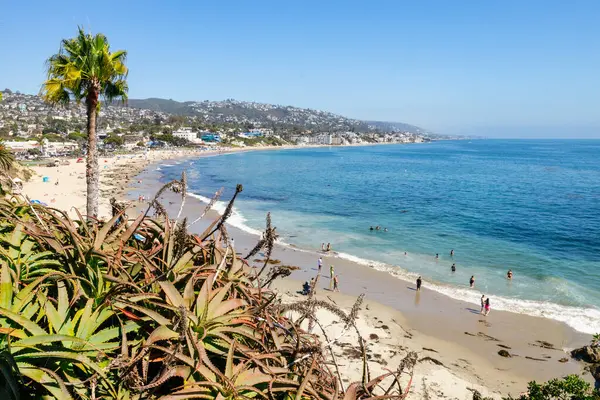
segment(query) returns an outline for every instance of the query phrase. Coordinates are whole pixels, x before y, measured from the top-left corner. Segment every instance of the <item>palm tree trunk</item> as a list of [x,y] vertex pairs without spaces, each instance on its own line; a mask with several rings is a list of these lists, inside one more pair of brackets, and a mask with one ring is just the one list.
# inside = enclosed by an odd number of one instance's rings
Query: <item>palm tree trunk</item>
[[98,217],[99,183],[99,170],[97,145],[96,122],[98,99],[98,92],[91,89],[86,99],[87,115],[87,126],[88,142],[86,166],[87,200],[87,217]]

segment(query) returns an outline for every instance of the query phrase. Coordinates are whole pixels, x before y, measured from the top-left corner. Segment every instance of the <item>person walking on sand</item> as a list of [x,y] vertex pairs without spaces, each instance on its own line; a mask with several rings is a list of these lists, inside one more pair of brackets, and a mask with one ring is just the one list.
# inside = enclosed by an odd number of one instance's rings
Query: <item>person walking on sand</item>
[[419,276],[416,281],[417,289],[417,291],[420,291],[421,290],[422,280],[421,276]]
[[333,291],[335,292],[339,292],[339,286],[338,288],[339,283],[338,279],[338,275],[335,275],[333,281]]
[[333,282],[335,274],[334,270],[334,266],[332,265],[330,265],[330,290],[333,290]]
[[322,267],[322,259],[323,258],[319,257],[318,262],[318,271],[320,274]]
[[512,280],[513,276],[513,274],[512,270],[509,269],[507,273],[507,278],[508,280]]
[[484,316],[487,316],[489,314],[490,310],[490,301],[488,297],[485,302],[485,311]]
[[470,287],[473,288],[474,286],[475,280],[474,276],[471,276],[469,283],[470,283]]
[[485,303],[485,295],[482,295],[481,298],[481,307],[480,314],[483,314],[484,313]]

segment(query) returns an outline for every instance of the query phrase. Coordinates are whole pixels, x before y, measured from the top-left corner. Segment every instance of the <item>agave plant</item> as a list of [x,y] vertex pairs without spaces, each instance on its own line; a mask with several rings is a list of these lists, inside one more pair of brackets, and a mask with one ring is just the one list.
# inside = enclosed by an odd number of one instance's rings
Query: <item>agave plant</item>
[[[88,300],[82,308],[76,310],[70,306],[75,300],[67,288],[77,280],[61,272],[52,272],[35,280],[18,290],[13,283],[8,266],[5,262],[2,266],[0,281],[0,330],[3,334],[0,340],[0,348],[5,352],[9,352],[20,374],[29,379],[57,398],[71,398],[71,391],[67,389],[67,384],[74,388],[75,392],[85,390],[84,381],[90,376],[96,376],[101,383],[109,392],[114,391],[112,382],[108,377],[101,363],[96,362],[100,353],[106,358],[120,346],[118,339],[121,333],[119,329],[103,328],[107,320],[115,315],[108,307],[94,308],[93,300]],[[133,323],[128,323],[123,328],[124,332],[133,331],[137,326]],[[77,290],[76,282],[73,289]]]
[[[258,273],[232,251],[225,226],[235,198],[243,189],[239,186],[225,213],[210,224],[202,235],[193,235],[186,232],[189,225],[185,219],[170,220],[158,200],[163,190],[176,189],[185,201],[186,181],[183,175],[181,180],[171,182],[161,189],[150,204],[160,211],[155,219],[148,217],[150,208],[133,220],[126,220],[126,208],[119,208],[108,222],[81,218],[72,221],[64,212],[46,207],[0,202],[0,399],[33,396],[60,399],[89,399],[110,398],[127,400],[200,398],[239,399],[255,398],[282,399],[359,399],[368,398],[378,393],[387,398],[406,395],[401,388],[381,388],[384,377],[370,379],[362,338],[357,334],[366,364],[361,382],[344,389],[334,355],[328,353],[335,370],[328,366],[324,347],[315,334],[301,329],[300,323],[307,319],[322,329],[315,317],[316,308],[324,308],[335,313],[345,322],[349,331],[357,331],[354,322],[360,301],[349,314],[313,298],[292,306],[282,306],[276,294],[267,288],[274,279],[288,274],[292,269],[280,267],[269,268],[267,261]],[[255,249],[265,248],[268,260],[277,237],[268,215],[265,234]],[[287,315],[291,309],[300,315],[295,321]],[[390,374],[396,381],[401,371]]]

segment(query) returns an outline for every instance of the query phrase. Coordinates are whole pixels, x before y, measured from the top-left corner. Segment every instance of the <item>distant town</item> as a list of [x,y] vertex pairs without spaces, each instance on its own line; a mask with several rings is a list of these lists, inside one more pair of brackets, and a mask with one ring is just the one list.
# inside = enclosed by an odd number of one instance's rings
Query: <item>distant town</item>
[[[97,123],[99,141],[103,150],[112,151],[119,149],[131,150],[148,148],[180,146],[231,146],[236,147],[292,145],[342,145],[376,143],[418,143],[447,138],[429,133],[417,127],[401,123],[369,122],[350,119],[323,111],[232,100],[217,102],[194,102],[180,103],[172,100],[148,99],[144,100],[129,100],[128,105],[116,104],[103,104]],[[0,104],[0,140],[21,158],[75,154],[85,151],[86,116],[83,105],[66,108],[53,107],[45,103],[39,96],[23,94],[6,89],[2,92],[3,98]]]

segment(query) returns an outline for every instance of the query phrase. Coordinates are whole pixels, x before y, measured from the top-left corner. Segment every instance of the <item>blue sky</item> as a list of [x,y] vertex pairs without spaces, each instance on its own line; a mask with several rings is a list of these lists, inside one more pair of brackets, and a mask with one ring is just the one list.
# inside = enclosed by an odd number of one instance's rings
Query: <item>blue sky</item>
[[78,23],[95,33],[100,31],[108,36],[113,49],[128,49],[130,98],[160,97],[181,100],[217,100],[231,98],[322,109],[356,118],[408,122],[442,133],[480,134],[498,137],[600,137],[600,1],[519,0],[489,1],[476,0],[452,1],[247,1],[132,1],[115,2],[50,1],[3,1],[0,17],[0,86],[36,94],[44,78],[44,60],[59,49],[60,38],[75,36]]

